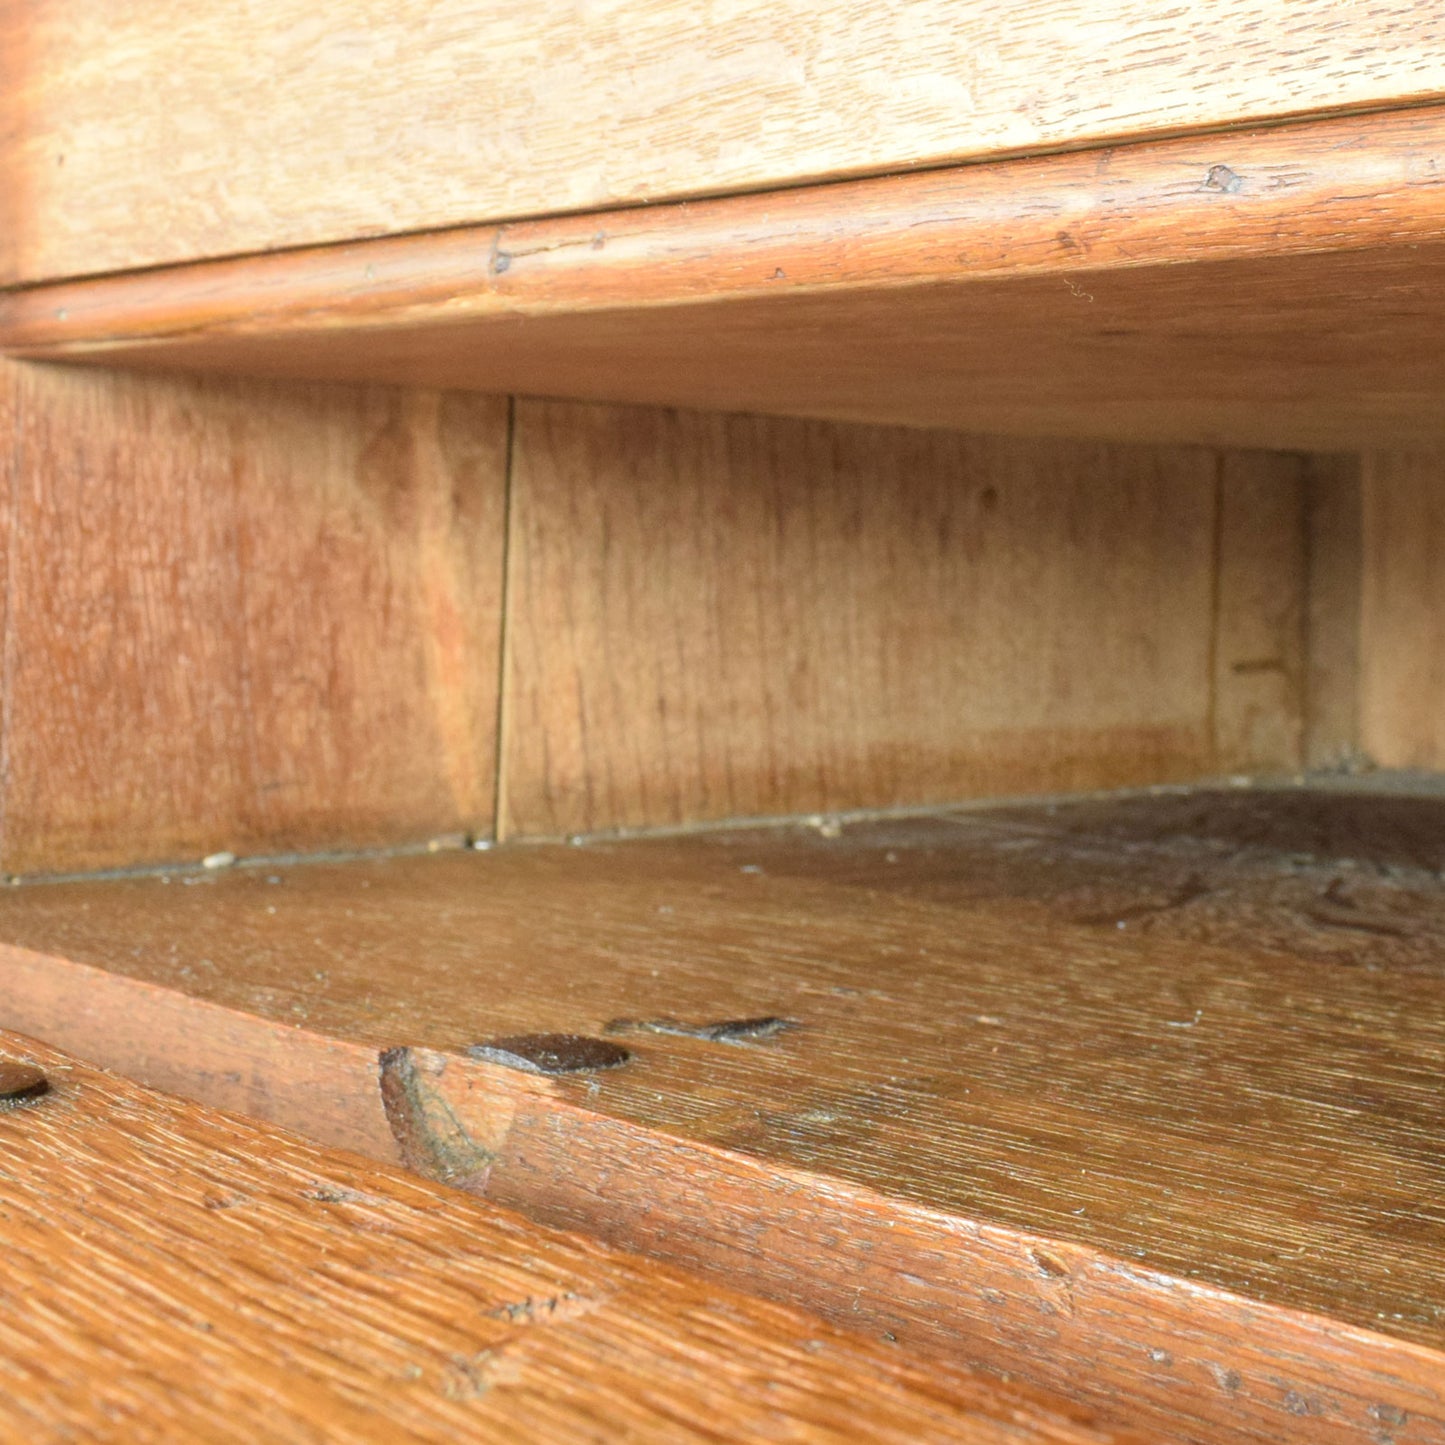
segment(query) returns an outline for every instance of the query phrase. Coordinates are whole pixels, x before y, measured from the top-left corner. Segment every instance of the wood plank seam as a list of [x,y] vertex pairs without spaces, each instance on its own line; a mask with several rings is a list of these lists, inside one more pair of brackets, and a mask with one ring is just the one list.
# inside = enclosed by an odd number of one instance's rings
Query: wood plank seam
[[11,435],[1,443],[8,458],[8,470],[0,479],[3,485],[4,563],[3,593],[0,597],[3,613],[0,617],[0,859],[4,859],[10,796],[14,664],[15,656],[15,590],[19,537],[19,495],[23,482],[23,461],[27,414],[13,368],[0,365],[0,413]]
[[514,644],[515,598],[514,561],[512,545],[516,526],[517,397],[508,397],[502,515],[500,636],[498,650],[497,703],[493,759],[494,781],[491,838],[499,843],[506,839],[509,776],[506,761],[511,726],[512,690],[508,681]]

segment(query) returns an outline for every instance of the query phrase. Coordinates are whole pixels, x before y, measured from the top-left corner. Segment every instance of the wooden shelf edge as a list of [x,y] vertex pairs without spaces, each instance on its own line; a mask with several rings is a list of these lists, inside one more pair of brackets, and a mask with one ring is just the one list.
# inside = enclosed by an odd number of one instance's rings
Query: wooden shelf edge
[[917,1357],[996,1370],[1037,1390],[1188,1440],[1364,1441],[1381,1419],[1445,1424],[1445,1355],[1420,1344],[1165,1273],[1070,1241],[927,1208],[833,1176],[762,1160],[609,1115],[556,1084],[453,1054],[411,1047],[385,1051],[274,1023],[72,961],[0,945],[0,997],[7,1028],[202,1106],[240,1114],[515,1209],[542,1224],[592,1236],[607,1246],[653,1257],[904,1347]]
[[[805,830],[324,864],[168,886],[153,878],[9,889],[0,933],[0,1008],[8,1024],[146,1082],[351,1148],[623,1247],[663,1257],[945,1359],[972,1359],[1104,1408],[1123,1397],[1168,1438],[1365,1442],[1408,1420],[1423,1441],[1445,1432],[1445,1353],[1432,1291],[1444,1256],[1428,1207],[1440,1171],[1428,1144],[1439,1036],[1439,797],[1225,790],[850,825],[836,840]],[[467,1041],[564,1028],[624,1042],[633,1057],[605,1073],[538,1077],[468,1056]],[[737,1019],[795,1008],[796,1025],[737,1047],[675,1020]]]
[[897,1346],[589,1242],[267,1127],[143,1089],[35,1041],[5,1032],[0,1047],[12,1086],[41,1072],[48,1089],[0,1119],[8,1167],[7,1240],[0,1275],[6,1299],[26,1302],[0,1322],[12,1368],[0,1409],[5,1438],[448,1440],[479,1438],[575,1439],[601,1429],[627,1440],[841,1438],[851,1419],[871,1439],[1086,1445],[1141,1439],[1096,1423],[1087,1410],[972,1371],[907,1359]]
[[1232,1438],[1348,1440],[1387,1421],[1411,1419],[1445,1431],[1445,1353],[1334,1319],[1260,1301],[1040,1234],[940,1212],[840,1179],[678,1137],[613,1117],[500,1069],[425,1050],[408,1050],[413,1109],[392,1118],[406,1158],[454,1159],[458,1137],[481,1149],[485,1167],[461,1185],[554,1226],[584,1231],[616,1246],[715,1275],[785,1303],[802,1303],[835,1322],[881,1333],[943,1360],[964,1357],[1051,1391],[1075,1391],[1097,1408],[1127,1397],[1136,1420],[1180,1439],[1210,1439],[1222,1426]]
[[[18,357],[284,371],[305,361],[293,348],[309,338],[427,326],[447,330],[490,320],[716,304],[819,293],[841,297],[910,287],[971,285],[1042,275],[1079,278],[1105,271],[1420,244],[1445,238],[1445,107],[1431,106],[1116,146],[695,202],[680,202],[297,249],[19,289],[0,295],[0,348]],[[386,375],[385,357],[355,358],[338,375]]]

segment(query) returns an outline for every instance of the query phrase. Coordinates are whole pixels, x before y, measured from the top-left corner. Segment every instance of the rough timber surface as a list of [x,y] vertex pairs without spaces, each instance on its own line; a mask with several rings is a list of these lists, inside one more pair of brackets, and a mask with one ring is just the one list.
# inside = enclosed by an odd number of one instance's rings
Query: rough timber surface
[[498,835],[557,837],[605,830],[1095,789],[1301,766],[1304,520],[1300,459],[1287,455],[962,436],[958,433],[519,400],[512,435],[499,780]]
[[644,1440],[951,1440],[976,1445],[1078,1445],[1122,1438],[1091,1424],[1085,1411],[933,1362],[925,1372],[889,1343],[847,1335],[817,1319],[534,1224],[508,1212],[262,1126],[148,1091],[12,1034],[0,1034],[0,1057],[35,1061],[47,1070],[52,1091],[33,1106],[0,1114],[5,1248],[0,1252],[1,1342],[0,1432],[8,1439],[149,1441]]
[[[610,843],[10,889],[0,909],[4,1017],[149,1078],[333,1134],[559,1223],[582,1227],[893,1335],[907,1347],[984,1362],[1102,1402],[1127,1398],[1168,1438],[1417,1442],[1445,1440],[1445,1168],[1438,1146],[1441,1068],[1445,1068],[1445,798],[1243,789]],[[465,1057],[472,1042],[554,1031],[608,1038],[632,1051],[629,1063],[596,1075],[540,1078]],[[783,1019],[740,1040],[705,1036],[720,1023]]]
[[304,386],[216,378],[122,375],[0,361],[0,541],[4,554],[6,624],[0,669],[0,866],[6,873],[84,869],[201,856],[221,850],[357,848],[491,826],[508,422],[505,400],[383,388]]

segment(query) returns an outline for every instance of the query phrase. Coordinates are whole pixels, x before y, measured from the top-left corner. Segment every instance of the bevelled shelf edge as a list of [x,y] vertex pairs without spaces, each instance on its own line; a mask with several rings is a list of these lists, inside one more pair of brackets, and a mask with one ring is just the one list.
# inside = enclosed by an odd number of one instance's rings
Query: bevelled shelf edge
[[475,319],[750,299],[798,291],[847,293],[935,283],[981,283],[1042,273],[1075,274],[1189,262],[1362,249],[1445,239],[1445,106],[1139,144],[767,193],[365,240],[37,286],[0,295],[0,347],[15,355],[60,359],[121,347],[182,345],[200,338],[294,338],[323,331],[456,324]]
[[414,385],[1006,431],[1326,449],[1439,431],[1445,380],[1430,343],[1445,315],[1432,270],[1445,256],[1445,108],[1424,108],[747,196],[371,240],[42,286],[0,295],[0,349],[28,359]]

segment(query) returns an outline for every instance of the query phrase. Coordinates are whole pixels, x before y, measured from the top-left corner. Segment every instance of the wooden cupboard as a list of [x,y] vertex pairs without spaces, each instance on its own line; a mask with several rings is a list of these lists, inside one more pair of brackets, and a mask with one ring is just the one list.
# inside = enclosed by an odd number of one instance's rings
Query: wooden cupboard
[[6,1057],[44,1067],[51,1090],[4,1113],[7,1298],[27,1300],[34,1335],[12,1314],[7,1429],[116,1438],[801,1438],[1421,1442],[1445,1440],[1445,1173],[1440,1144],[1445,917],[1445,502],[1445,31],[1424,4],[973,6],[545,5],[524,15],[474,1],[101,7],[90,0],[0,0],[0,870],[0,1017]]

